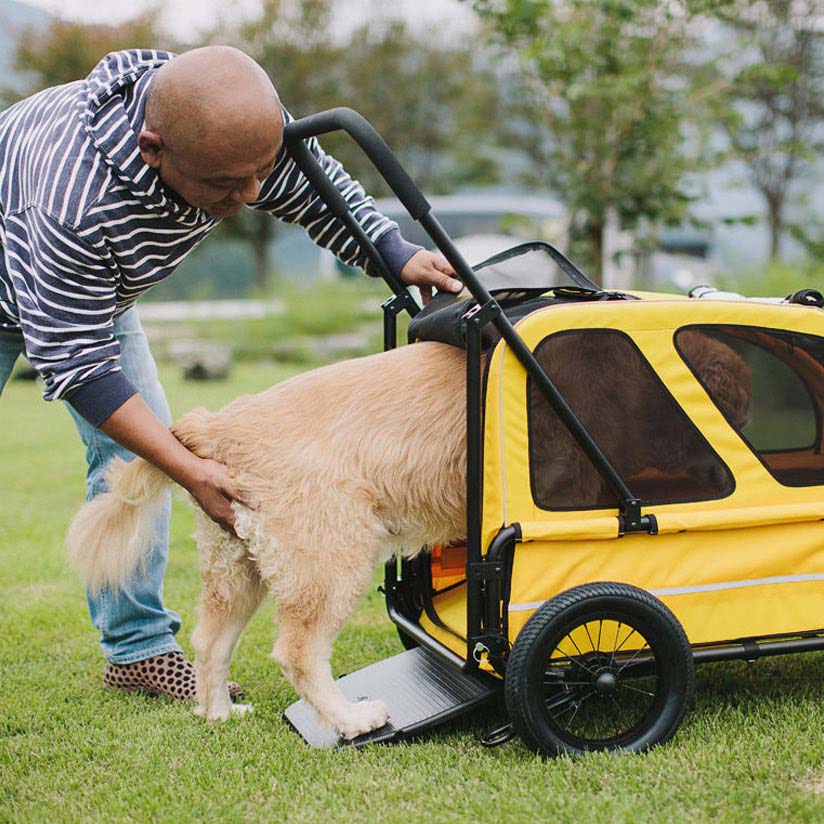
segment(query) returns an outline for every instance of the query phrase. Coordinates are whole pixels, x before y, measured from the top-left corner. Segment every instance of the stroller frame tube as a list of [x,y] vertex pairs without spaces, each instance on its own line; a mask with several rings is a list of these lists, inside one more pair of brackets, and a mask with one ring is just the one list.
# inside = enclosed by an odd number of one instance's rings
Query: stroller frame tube
[[[384,348],[396,346],[396,315],[404,310],[414,317],[421,309],[406,287],[387,265],[349,209],[348,204],[304,142],[310,138],[338,130],[346,131],[359,145],[415,221],[419,223],[452,266],[478,304],[466,317],[467,371],[467,657],[464,669],[476,668],[482,652],[497,657],[498,650],[490,649],[488,641],[502,640],[500,617],[495,626],[488,626],[493,615],[499,615],[502,563],[490,558],[484,560],[481,543],[483,441],[482,436],[481,329],[488,323],[492,323],[594,465],[614,490],[621,503],[619,532],[653,532],[655,519],[640,514],[640,503],[587,431],[496,302],[479,280],[436,218],[428,202],[375,129],[359,113],[347,108],[336,108],[287,123],[284,130],[284,145],[332,213],[341,220],[361,247],[373,272],[383,278],[396,296],[384,303]],[[417,641],[452,659],[454,654],[422,630],[415,631],[413,622],[390,605],[390,617]],[[388,602],[392,590],[387,586]]]

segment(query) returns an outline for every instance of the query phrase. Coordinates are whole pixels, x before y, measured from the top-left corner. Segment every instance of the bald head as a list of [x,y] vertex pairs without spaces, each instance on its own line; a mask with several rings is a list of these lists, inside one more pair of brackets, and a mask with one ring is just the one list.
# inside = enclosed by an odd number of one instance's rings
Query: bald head
[[168,144],[184,152],[196,143],[236,144],[279,139],[281,114],[278,96],[267,74],[251,57],[236,49],[224,46],[209,46],[184,53],[161,67],[152,80],[148,94],[145,114],[147,126],[160,134]]
[[184,53],[162,66],[152,79],[147,96],[144,129],[137,139],[144,160],[159,172],[162,179],[191,204],[225,216],[225,204],[213,210],[208,207],[232,196],[215,197],[207,192],[193,191],[188,184],[202,180],[228,184],[243,183],[243,191],[235,192],[235,199],[242,203],[252,199],[252,179],[262,180],[261,172],[269,172],[282,141],[283,123],[278,95],[267,74],[254,60],[239,50],[224,46],[209,46]]

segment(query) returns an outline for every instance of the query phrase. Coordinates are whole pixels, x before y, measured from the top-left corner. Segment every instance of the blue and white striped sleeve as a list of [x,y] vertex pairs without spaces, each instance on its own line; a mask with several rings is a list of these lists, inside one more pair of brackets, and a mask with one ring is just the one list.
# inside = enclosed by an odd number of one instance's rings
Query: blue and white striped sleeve
[[[330,211],[297,165],[285,149],[280,150],[273,172],[262,184],[259,200],[251,204],[252,208],[268,211],[281,220],[303,226],[316,244],[331,251],[345,264],[365,269],[367,261],[358,244],[345,227]],[[410,257],[422,248],[403,239],[397,224],[378,212],[371,197],[366,194],[361,184],[349,176],[338,161],[324,152],[315,138],[311,138],[306,144],[349,205],[350,210],[393,272],[398,275]],[[284,111],[285,123],[293,119]]]
[[137,391],[119,368],[119,345],[113,333],[113,318],[116,302],[114,273],[95,250],[58,221],[35,207],[6,218],[6,257],[15,291],[27,356],[45,382],[45,400],[64,399],[96,427]]

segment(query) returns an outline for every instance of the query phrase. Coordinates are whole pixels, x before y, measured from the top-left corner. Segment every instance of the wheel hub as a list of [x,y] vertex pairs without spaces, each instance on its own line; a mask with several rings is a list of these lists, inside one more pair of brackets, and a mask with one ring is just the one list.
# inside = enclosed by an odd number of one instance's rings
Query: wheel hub
[[616,674],[611,671],[603,671],[596,676],[595,683],[595,687],[598,693],[603,695],[614,693],[618,687],[618,678]]

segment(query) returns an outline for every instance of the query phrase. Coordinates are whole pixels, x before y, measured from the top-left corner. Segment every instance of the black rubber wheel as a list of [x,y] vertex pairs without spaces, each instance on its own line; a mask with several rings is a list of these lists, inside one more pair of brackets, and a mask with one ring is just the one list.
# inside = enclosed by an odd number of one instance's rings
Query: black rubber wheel
[[694,682],[694,665],[691,647],[679,622],[666,606],[650,594],[635,587],[617,583],[592,583],[570,589],[544,603],[525,624],[508,657],[505,680],[505,699],[514,730],[531,749],[551,756],[601,750],[642,751],[671,739],[680,724],[692,694]]

